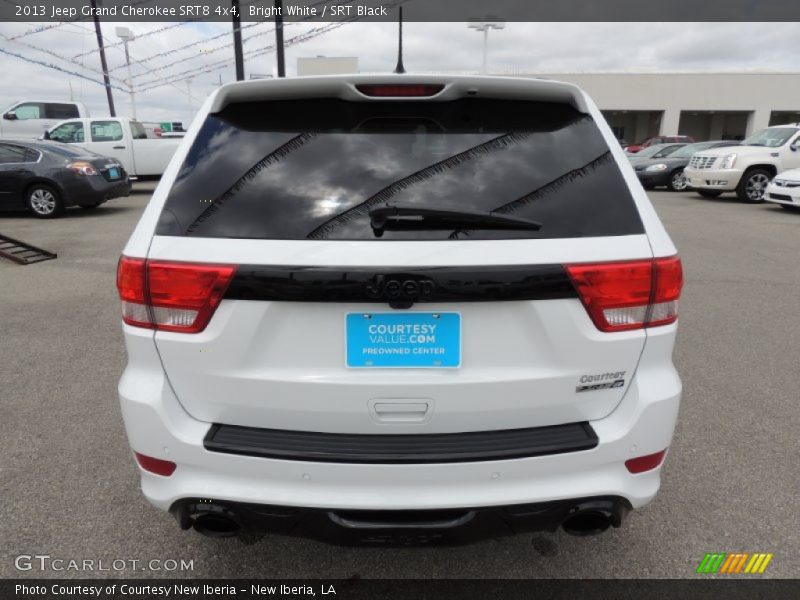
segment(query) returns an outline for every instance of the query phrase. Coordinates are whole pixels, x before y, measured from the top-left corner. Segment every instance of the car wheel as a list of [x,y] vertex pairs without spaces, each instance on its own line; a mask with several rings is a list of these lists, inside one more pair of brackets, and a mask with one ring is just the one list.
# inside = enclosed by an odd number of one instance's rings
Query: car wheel
[[672,191],[677,192],[686,190],[688,186],[688,183],[684,174],[683,169],[677,170],[671,174],[668,185],[668,188]]
[[701,190],[697,190],[697,193],[701,196],[707,198],[716,198],[720,196],[722,192],[720,191]]
[[764,201],[764,193],[771,179],[771,174],[767,171],[763,169],[753,169],[744,173],[736,191],[739,200],[749,203],[759,203]]
[[41,184],[35,184],[27,190],[26,199],[29,210],[38,218],[53,218],[62,214],[64,209],[63,204],[57,191],[53,188],[47,185]]
[[80,204],[79,206],[83,209],[88,210],[92,210],[97,208],[97,207],[101,205],[96,203],[94,204]]

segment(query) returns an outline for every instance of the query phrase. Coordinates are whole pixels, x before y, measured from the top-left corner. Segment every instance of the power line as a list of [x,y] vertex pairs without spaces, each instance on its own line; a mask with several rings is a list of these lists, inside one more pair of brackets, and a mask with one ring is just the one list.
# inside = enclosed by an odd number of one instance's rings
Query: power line
[[[27,62],[56,70],[60,72],[81,78],[105,87],[105,83],[91,78],[83,74],[65,69],[57,65],[30,58],[2,48],[0,48],[0,53],[2,53]],[[116,85],[111,84],[110,87],[124,92],[128,91]]]
[[[148,71],[133,76],[133,79],[140,78],[154,72],[161,71],[177,64],[200,58],[200,55],[191,55],[165,64],[154,67],[148,67],[145,65]],[[245,44],[254,38],[263,36],[273,32],[274,28],[273,29],[257,33],[243,40],[243,44]],[[213,53],[230,48],[231,44],[229,43],[203,52],[204,55]],[[205,42],[202,39],[201,41],[194,43],[194,46]],[[226,31],[221,35],[228,36],[231,34]]]
[[[226,30],[221,33],[208,38],[204,38],[169,50],[164,52],[154,54],[140,59],[140,62],[143,63],[148,61],[177,53],[185,49],[212,41],[221,37],[229,36],[230,32]],[[264,24],[263,20],[262,22],[255,22],[242,26],[242,30],[252,27]],[[123,68],[126,65],[120,65],[110,70],[112,71]],[[228,44],[222,47],[228,47],[232,44]],[[137,35],[137,38],[142,37]]]
[[[17,44],[28,48],[54,57],[79,67],[86,70],[102,76],[102,71],[89,67],[63,56],[56,52],[27,43],[17,39],[10,38],[4,35],[0,34],[6,41],[11,41]],[[119,78],[113,78],[118,82],[123,83]]]
[[[140,83],[140,92],[148,91],[166,85],[168,81],[180,81],[187,78],[223,69],[235,61],[232,59],[223,59],[210,64],[154,79]],[[355,16],[348,19],[313,28],[309,31],[291,38],[286,42],[284,46],[293,46],[328,32],[344,25],[364,19],[361,17]],[[261,56],[275,51],[274,45],[269,45],[262,49],[255,50],[245,53],[246,57],[251,58]],[[394,0],[383,4],[386,8],[392,8],[406,2],[408,0]],[[345,0],[339,4],[350,4],[355,0]],[[328,0],[324,0],[316,4],[326,4]],[[310,17],[300,20],[309,21]]]
[[[154,54],[139,60],[145,62],[158,58],[171,55],[180,52],[185,49],[210,42],[217,39],[230,35],[230,32],[226,30],[218,34],[179,46],[163,52]],[[240,26],[241,31],[267,23],[267,21],[259,21]],[[265,35],[274,31],[274,28],[268,31],[256,34],[245,39],[244,44],[255,37]],[[175,26],[172,25],[137,36],[137,37],[143,37]],[[314,7],[329,3],[333,0],[321,0],[309,6]],[[227,43],[212,50],[209,52],[215,52],[222,49],[231,47],[232,43]],[[344,5],[351,4],[356,0],[339,0],[335,5]],[[284,25],[296,25],[303,21],[311,20],[311,16]],[[191,56],[174,62],[169,64],[175,64],[196,58],[196,56]],[[125,65],[120,65],[111,69],[111,71],[117,70],[125,67]],[[157,70],[170,65],[162,65],[151,70]],[[252,4],[257,0],[252,0],[244,5]]]

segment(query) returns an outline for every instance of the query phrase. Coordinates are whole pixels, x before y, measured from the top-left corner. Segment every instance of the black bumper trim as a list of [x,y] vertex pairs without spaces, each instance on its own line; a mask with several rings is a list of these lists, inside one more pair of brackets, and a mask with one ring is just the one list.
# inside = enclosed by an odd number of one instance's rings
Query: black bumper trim
[[206,516],[220,517],[235,523],[236,534],[272,534],[308,538],[343,546],[399,546],[452,545],[472,543],[481,540],[538,531],[556,531],[567,518],[581,511],[599,511],[607,515],[611,526],[620,527],[631,508],[629,501],[619,496],[594,496],[545,502],[498,506],[419,510],[345,510],[333,508],[283,506],[247,503],[207,498],[183,498],[173,503],[169,510],[183,529],[190,529]]
[[209,430],[204,440],[204,448],[216,452],[297,461],[372,464],[407,464],[493,461],[523,458],[588,450],[598,445],[598,438],[588,422],[522,429],[435,434],[349,434],[293,431],[215,424]]
[[225,299],[267,301],[360,303],[392,303],[403,309],[415,303],[474,302],[542,300],[577,298],[577,293],[562,265],[522,265],[500,266],[382,268],[372,267],[319,267],[240,265],[225,294]]

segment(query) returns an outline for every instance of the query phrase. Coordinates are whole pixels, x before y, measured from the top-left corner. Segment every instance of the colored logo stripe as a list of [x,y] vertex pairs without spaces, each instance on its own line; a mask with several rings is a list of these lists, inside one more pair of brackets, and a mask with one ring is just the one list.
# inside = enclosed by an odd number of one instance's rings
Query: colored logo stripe
[[762,574],[773,557],[773,553],[757,553],[753,554],[745,553],[707,553],[696,570],[697,573],[712,574],[716,573],[727,574],[736,574],[740,573],[755,574]]
[[774,555],[772,554],[759,553],[761,554],[754,554],[744,571],[746,573],[763,573]]

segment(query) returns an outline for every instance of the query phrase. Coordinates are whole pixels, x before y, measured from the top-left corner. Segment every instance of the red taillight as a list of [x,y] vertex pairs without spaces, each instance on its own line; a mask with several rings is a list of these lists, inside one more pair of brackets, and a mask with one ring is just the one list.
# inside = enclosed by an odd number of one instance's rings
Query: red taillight
[[98,170],[90,163],[86,161],[77,161],[66,164],[66,168],[76,173],[81,175],[92,176],[99,174]]
[[592,263],[566,266],[566,270],[591,318],[598,329],[606,332],[625,331],[673,323],[677,318],[677,305],[683,281],[680,259],[675,257],[608,263]]
[[376,97],[429,97],[438,94],[445,86],[441,84],[360,84],[355,86],[359,92],[367,96]]
[[122,256],[119,261],[117,272],[117,286],[122,306],[123,321],[127,324],[147,328],[153,328],[152,322],[149,311],[145,286],[145,259],[133,258]]
[[666,449],[659,452],[652,454],[630,459],[625,462],[626,467],[630,473],[635,474],[645,472],[659,467],[662,463],[667,451]]
[[167,477],[171,476],[175,470],[177,465],[173,462],[148,456],[135,452],[134,453],[136,460],[140,467],[146,471]]
[[122,307],[124,322],[130,325],[167,331],[194,333],[204,330],[222,298],[236,270],[236,266],[156,261],[123,257],[119,261],[117,281]]

